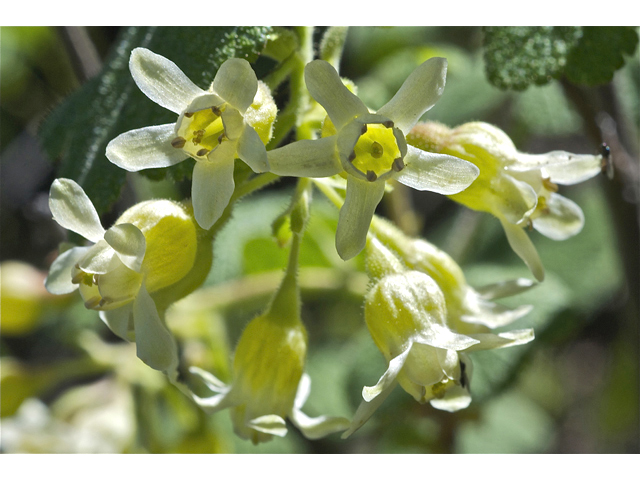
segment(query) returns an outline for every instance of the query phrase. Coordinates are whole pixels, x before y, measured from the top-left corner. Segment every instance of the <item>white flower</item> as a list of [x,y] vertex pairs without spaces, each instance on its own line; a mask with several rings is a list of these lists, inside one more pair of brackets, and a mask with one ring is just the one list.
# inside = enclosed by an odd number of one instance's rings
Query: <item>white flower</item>
[[76,182],[63,178],[54,180],[50,192],[49,205],[55,221],[63,227],[77,233],[95,245],[74,247],[61,254],[52,264],[44,286],[52,294],[67,294],[79,289],[87,308],[100,311],[100,317],[114,333],[125,339],[136,342],[138,357],[153,368],[164,371],[177,365],[177,347],[173,337],[161,318],[151,294],[184,278],[194,265],[197,245],[195,224],[180,205],[167,200],[144,202],[128,209],[113,226],[105,231],[90,199]]
[[346,199],[340,213],[336,237],[336,247],[339,254],[345,260],[352,258],[364,248],[368,229],[374,212],[384,193],[386,180],[391,178],[418,190],[428,190],[443,194],[458,193],[472,183],[479,173],[474,165],[451,156],[429,153],[406,144],[405,136],[424,113],[432,107],[442,94],[445,82],[447,64],[444,58],[432,58],[416,68],[393,98],[376,113],[370,113],[364,103],[345,86],[333,67],[325,61],[315,59],[305,67],[305,81],[311,95],[326,111],[332,125],[327,128],[332,134],[316,140],[302,140],[268,152],[269,163],[272,173],[302,177],[325,177],[343,173],[347,179]]
[[202,228],[209,229],[220,217],[228,204],[234,189],[233,171],[235,157],[239,158],[257,172],[268,170],[265,145],[269,140],[277,109],[266,85],[258,81],[249,63],[243,59],[233,58],[224,62],[219,69],[209,90],[205,91],[197,86],[171,61],[144,48],[137,48],[132,51],[129,66],[134,80],[142,92],[159,105],[179,115],[176,123],[147,127],[123,133],[107,145],[106,156],[111,162],[128,171],[171,166],[191,157],[197,161],[193,174],[192,197],[195,218]]

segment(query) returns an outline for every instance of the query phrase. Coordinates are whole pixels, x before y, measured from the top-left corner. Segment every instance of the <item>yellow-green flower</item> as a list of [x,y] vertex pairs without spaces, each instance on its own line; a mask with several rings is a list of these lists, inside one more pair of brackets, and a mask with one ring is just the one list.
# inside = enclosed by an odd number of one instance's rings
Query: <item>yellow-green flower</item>
[[268,152],[268,156],[271,172],[281,175],[304,177],[325,177],[340,174],[347,177],[346,199],[340,213],[336,236],[336,247],[339,254],[345,260],[352,258],[364,248],[368,229],[374,212],[384,193],[386,180],[393,178],[406,185],[419,190],[427,190],[445,194],[457,193],[467,187],[479,175],[475,165],[451,156],[426,152],[406,144],[405,137],[421,116],[434,105],[443,92],[445,81],[447,64],[444,58],[432,58],[416,68],[393,98],[376,113],[371,113],[364,103],[345,86],[335,70],[329,63],[321,60],[312,61],[305,68],[305,81],[311,96],[326,110],[332,126],[330,135],[317,140],[302,140]]
[[141,203],[130,208],[108,230],[104,230],[93,204],[79,185],[71,179],[56,179],[51,187],[49,204],[54,220],[63,227],[77,233],[95,245],[74,247],[61,254],[53,263],[45,283],[47,290],[54,294],[67,294],[79,289],[87,308],[100,311],[100,317],[116,335],[136,343],[138,356],[151,367],[162,371],[177,366],[177,347],[171,334],[160,317],[152,294],[169,288],[183,279],[192,271],[196,259],[197,239],[195,222],[182,205],[168,200],[154,200]]
[[471,122],[452,129],[437,123],[417,124],[406,138],[408,142],[421,150],[449,154],[471,162],[479,168],[480,174],[470,187],[449,197],[472,209],[490,213],[500,220],[512,248],[523,260],[538,281],[543,281],[544,269],[535,247],[523,228],[531,227],[553,240],[564,240],[580,232],[584,223],[584,216],[579,206],[572,201],[556,193],[560,184],[570,185],[584,181],[596,175],[601,171],[602,155],[588,155],[557,151],[536,155],[518,152],[510,138],[501,130],[494,126],[481,122]]
[[294,208],[292,222],[293,238],[289,266],[281,284],[266,312],[250,322],[243,332],[235,351],[233,366],[233,379],[230,385],[225,384],[214,376],[197,368],[192,368],[191,372],[200,376],[215,395],[208,398],[202,398],[194,394],[193,398],[206,412],[213,413],[229,407],[235,431],[240,437],[251,440],[254,444],[270,440],[275,436],[284,436],[287,432],[285,417],[289,419],[307,438],[316,439],[335,432],[345,430],[349,424],[348,419],[326,416],[311,418],[300,411],[310,392],[310,379],[304,372],[307,349],[307,333],[300,317],[300,300],[296,277],[297,258],[302,228],[300,209]]
[[471,375],[471,362],[466,353],[473,351],[500,348],[527,343],[533,339],[532,329],[518,330],[496,334],[488,333],[469,333],[465,335],[458,333],[450,322],[445,295],[434,279],[420,271],[407,269],[395,255],[373,236],[367,242],[367,263],[375,282],[365,299],[365,320],[371,336],[388,363],[388,368],[375,386],[363,388],[363,400],[355,414],[350,427],[342,436],[347,437],[361,427],[370,417],[394,388],[397,383],[420,403],[430,402],[433,407],[449,411],[455,411],[467,407],[470,403],[469,383]]
[[265,145],[270,139],[277,109],[267,86],[258,80],[249,63],[245,59],[231,58],[221,65],[209,89],[205,91],[197,86],[171,61],[144,48],[137,48],[132,51],[129,66],[134,80],[142,92],[159,105],[179,115],[176,123],[147,127],[123,133],[107,145],[106,156],[111,162],[129,171],[172,166],[192,156],[196,161],[193,174],[192,197],[195,217],[201,227],[207,230],[220,218],[234,191],[234,159],[238,157],[258,173],[268,170]]

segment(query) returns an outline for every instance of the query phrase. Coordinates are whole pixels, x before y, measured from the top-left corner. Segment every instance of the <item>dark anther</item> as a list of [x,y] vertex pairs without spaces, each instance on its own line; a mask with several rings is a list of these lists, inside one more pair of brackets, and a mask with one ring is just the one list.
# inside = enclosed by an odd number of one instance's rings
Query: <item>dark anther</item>
[[355,161],[356,155],[355,151],[354,150],[349,156],[348,159],[348,161],[353,162],[354,159]]
[[190,118],[193,116],[195,112],[185,112],[183,117]]
[[366,179],[370,182],[374,182],[377,178],[377,176],[375,172],[371,170],[368,170],[366,174]]
[[402,158],[400,157],[399,157],[395,159],[394,160],[392,164],[392,169],[396,172],[400,172],[403,168],[404,170],[405,165]]
[[389,120],[384,122],[381,124],[387,128],[393,128],[394,126],[394,125],[393,121]]
[[171,142],[172,147],[177,148],[183,148],[186,142],[186,140],[182,137],[175,137]]
[[221,110],[216,106],[212,106],[211,109],[211,110],[217,117],[221,116]]
[[204,148],[199,150],[196,153],[197,156],[204,156],[208,154],[209,152],[210,151]]

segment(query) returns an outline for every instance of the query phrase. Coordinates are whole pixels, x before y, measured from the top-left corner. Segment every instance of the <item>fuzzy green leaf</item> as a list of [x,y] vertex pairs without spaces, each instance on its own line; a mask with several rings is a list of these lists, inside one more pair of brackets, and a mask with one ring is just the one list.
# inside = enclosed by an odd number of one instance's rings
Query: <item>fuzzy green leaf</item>
[[635,27],[584,27],[582,37],[575,48],[568,54],[565,74],[572,83],[591,86],[604,84],[610,82],[613,78],[614,72],[624,66],[625,62],[624,55],[632,55],[638,44],[638,34]]
[[523,90],[532,84],[541,85],[548,83],[551,79],[560,77],[567,62],[567,57],[582,35],[582,27],[487,27],[483,29],[484,35],[484,54],[486,74],[492,84],[502,89]]

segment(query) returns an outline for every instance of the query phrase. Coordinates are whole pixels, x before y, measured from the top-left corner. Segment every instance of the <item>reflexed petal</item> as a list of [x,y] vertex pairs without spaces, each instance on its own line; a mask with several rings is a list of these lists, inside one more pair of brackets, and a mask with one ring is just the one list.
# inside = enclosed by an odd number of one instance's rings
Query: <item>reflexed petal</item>
[[231,140],[235,140],[239,138],[243,133],[246,127],[245,121],[242,115],[236,109],[230,108],[232,109],[226,109],[222,114],[222,120],[227,138]]
[[171,141],[176,137],[175,130],[175,124],[166,124],[164,125],[152,126],[126,132],[113,139],[107,146],[106,155],[111,162],[119,167],[132,172],[150,168],[160,168],[172,166],[184,160],[189,156],[180,148],[176,148],[171,145]]
[[437,409],[450,412],[454,412],[468,407],[472,400],[471,396],[468,390],[458,385],[456,385],[446,390],[444,398],[440,399],[434,398],[430,400],[431,406]]
[[277,415],[272,414],[268,415],[265,415],[251,420],[247,422],[247,426],[261,432],[281,437],[285,436],[287,432],[286,423],[284,419]]
[[294,408],[290,415],[290,419],[295,426],[301,431],[306,438],[313,440],[321,438],[333,433],[346,430],[350,425],[350,421],[344,417],[326,416],[322,416],[313,418],[308,416],[298,409]]
[[208,413],[214,413],[234,405],[230,400],[230,395],[228,390],[224,392],[207,398],[201,398],[192,393],[192,397],[195,402]]
[[138,357],[149,366],[157,370],[166,371],[176,367],[178,363],[177,345],[172,335],[160,317],[155,304],[145,288],[142,284],[133,304],[133,312],[136,344]]
[[107,230],[104,236],[105,241],[111,246],[123,264],[134,271],[139,272],[144,258],[146,246],[145,237],[138,227],[128,223],[115,225]]
[[546,208],[541,215],[533,220],[533,227],[543,235],[554,240],[564,240],[577,234],[582,230],[584,223],[584,215],[580,207],[574,202],[558,194],[552,193],[546,202]]
[[458,193],[468,187],[479,176],[479,169],[471,163],[453,156],[423,151],[408,145],[408,152],[405,158],[405,168],[395,176],[397,181],[417,190],[423,191],[427,190],[446,195]]
[[214,79],[212,87],[214,91],[232,106],[242,112],[246,111],[252,103],[258,88],[258,83],[256,75],[251,66],[246,60],[237,58],[231,58],[223,63],[220,67]]
[[92,247],[74,247],[59,255],[50,267],[49,273],[45,281],[45,287],[48,292],[57,295],[61,295],[70,293],[74,291],[78,288],[77,284],[72,283],[72,270],[78,262],[87,252]]
[[478,297],[477,302],[472,311],[465,313],[461,316],[461,321],[469,323],[483,325],[492,329],[501,327],[507,325],[529,313],[534,307],[530,305],[524,305],[514,309],[510,309],[501,305],[490,302]]
[[200,94],[204,91],[196,86],[180,69],[176,64],[164,57],[156,54],[145,48],[135,48],[131,54],[129,66],[133,79],[144,94],[153,101],[165,108],[178,114],[182,112],[195,96]]
[[254,172],[259,173],[269,171],[267,152],[265,147],[257,132],[251,126],[246,126],[237,143],[237,156],[249,166]]
[[133,332],[133,316],[132,305],[130,304],[113,310],[103,311],[99,312],[99,317],[110,329],[114,333],[124,340],[135,341],[135,336]]
[[501,175],[497,180],[494,187],[499,195],[498,199],[492,206],[492,213],[497,216],[503,215],[511,224],[518,224],[535,210],[538,200],[536,192],[532,186],[525,182],[514,178],[508,175]]
[[467,352],[502,348],[525,344],[531,342],[534,338],[534,333],[533,329],[522,329],[496,334],[488,333],[470,334],[470,336],[478,340],[478,343],[465,350]]
[[89,248],[85,256],[78,263],[80,269],[87,273],[96,274],[105,274],[118,266],[120,262],[116,260],[114,263],[115,252],[105,240],[99,240],[96,244]]
[[501,219],[502,224],[508,239],[510,245],[514,252],[522,259],[539,282],[543,281],[544,277],[544,269],[536,249],[531,240],[523,228]]
[[401,354],[391,359],[387,369],[375,386],[371,387],[364,386],[362,394],[363,398],[366,402],[370,402],[383,392],[393,387],[397,377],[404,365],[410,353],[412,345],[410,344]]
[[233,177],[234,165],[233,157],[214,161],[197,161],[193,172],[192,197],[194,211],[194,215],[199,225],[206,230],[210,229],[220,217],[227,206],[234,191],[234,181]]
[[447,61],[443,58],[434,57],[424,62],[412,72],[392,99],[377,112],[393,120],[394,124],[406,135],[425,112],[432,108],[444,91],[447,69]]
[[342,434],[341,438],[346,439],[356,431],[361,428],[379,407],[392,391],[397,382],[394,381],[388,388],[379,394],[370,402],[362,401],[355,413],[350,425],[349,429]]
[[568,185],[579,183],[595,176],[601,172],[602,160],[602,155],[575,154],[563,151],[554,151],[544,154],[518,154],[518,162],[507,167],[508,170],[521,171],[544,168],[553,183]]
[[529,279],[519,278],[518,279],[506,281],[475,288],[476,292],[485,300],[493,300],[512,296],[524,292],[537,285],[537,283]]
[[457,350],[464,350],[475,344],[479,342],[469,336],[456,333],[441,325],[435,323],[431,323],[420,331],[415,341],[419,343],[443,349]]
[[217,393],[223,393],[229,390],[229,386],[228,386],[212,374],[198,367],[193,366],[189,368],[190,373],[194,374],[202,379],[210,390]]
[[335,69],[327,62],[323,60],[315,60],[306,65],[305,70],[305,80],[307,88],[312,97],[325,109],[336,129],[339,130],[347,123],[357,115],[369,113],[368,109],[360,99],[350,91],[343,83]]
[[270,172],[282,176],[305,177],[326,177],[335,175],[343,170],[335,148],[336,137],[332,136],[315,140],[303,140],[294,142],[287,145],[267,152],[268,161]]
[[360,180],[350,175],[348,178],[345,202],[340,210],[336,234],[336,248],[338,253],[343,260],[348,260],[361,252],[366,243],[366,238],[373,215],[384,194],[385,181],[369,182]]
[[84,191],[75,181],[64,178],[55,179],[50,189],[49,206],[55,221],[64,228],[72,231],[95,243],[99,240],[103,238],[105,232],[101,224],[96,210],[91,201]]
[[307,373],[303,373],[299,382],[294,402],[294,410],[296,409],[300,410],[306,402],[310,393],[311,385],[311,379]]

